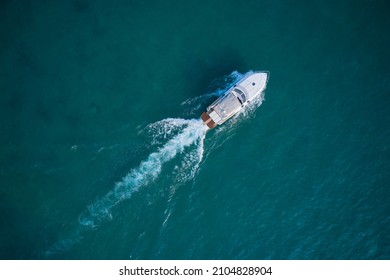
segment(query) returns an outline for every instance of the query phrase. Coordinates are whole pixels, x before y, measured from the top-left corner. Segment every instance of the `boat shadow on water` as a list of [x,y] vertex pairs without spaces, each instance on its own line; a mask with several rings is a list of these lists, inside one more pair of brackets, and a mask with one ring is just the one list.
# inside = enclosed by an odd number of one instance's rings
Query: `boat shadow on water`
[[[235,70],[240,71],[244,71],[248,69],[248,65],[244,64],[244,61],[238,51],[230,48],[221,51],[208,53],[210,55],[200,57],[196,56],[192,57],[187,64],[187,68],[183,70],[185,77],[190,77],[188,81],[188,98],[197,96],[201,93],[209,92],[218,89],[218,81],[225,75]],[[212,77],[216,77],[217,79],[213,81]]]

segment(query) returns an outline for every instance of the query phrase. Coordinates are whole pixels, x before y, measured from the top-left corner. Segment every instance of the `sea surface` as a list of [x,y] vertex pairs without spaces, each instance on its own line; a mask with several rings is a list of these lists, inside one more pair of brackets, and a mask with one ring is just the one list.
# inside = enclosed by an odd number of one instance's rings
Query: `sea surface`
[[[305,1],[258,0],[158,1],[117,0],[25,1],[0,1],[0,259],[390,259],[390,5],[388,1],[323,0]],[[208,131],[199,119],[201,112],[228,87],[249,71],[268,70],[271,76],[266,90],[247,110],[216,129]]]

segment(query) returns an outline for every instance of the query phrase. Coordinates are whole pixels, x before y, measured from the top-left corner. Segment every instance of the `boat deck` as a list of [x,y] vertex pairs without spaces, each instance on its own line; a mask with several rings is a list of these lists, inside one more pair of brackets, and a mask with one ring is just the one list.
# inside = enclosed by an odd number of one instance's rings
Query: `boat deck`
[[219,116],[222,120],[226,119],[227,118],[236,112],[241,106],[241,104],[238,99],[233,93],[230,93],[224,97],[222,101],[217,104],[213,109]]
[[201,115],[201,119],[203,120],[204,124],[208,126],[209,128],[213,128],[217,126],[217,125],[209,115],[205,112],[204,111]]

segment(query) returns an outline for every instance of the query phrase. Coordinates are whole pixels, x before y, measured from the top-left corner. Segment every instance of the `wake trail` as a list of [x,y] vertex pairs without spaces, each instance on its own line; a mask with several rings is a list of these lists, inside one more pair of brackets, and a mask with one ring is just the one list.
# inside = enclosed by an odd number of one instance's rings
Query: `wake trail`
[[115,185],[114,189],[105,195],[105,196],[94,203],[88,206],[88,211],[80,219],[80,224],[93,228],[97,223],[106,218],[111,218],[110,210],[115,206],[122,201],[130,198],[134,192],[138,191],[140,187],[148,185],[159,177],[163,164],[174,158],[178,153],[182,153],[185,148],[204,138],[207,128],[201,120],[179,120],[187,125],[183,130],[183,131],[170,140],[161,148],[156,152],[149,155],[147,159],[140,164],[139,167],[132,170],[119,182]]
[[74,245],[82,240],[84,231],[93,230],[105,220],[112,219],[111,210],[121,202],[129,198],[142,187],[150,184],[158,178],[161,173],[163,165],[174,158],[179,154],[183,153],[186,148],[192,146],[197,146],[183,156],[181,167],[187,172],[178,172],[183,176],[175,178],[177,182],[184,182],[194,177],[203,156],[203,144],[206,132],[208,128],[204,125],[202,120],[166,119],[148,126],[156,133],[156,138],[160,137],[167,138],[172,137],[166,143],[155,152],[151,153],[146,160],[142,161],[138,167],[133,169],[120,181],[115,184],[114,188],[103,197],[88,206],[86,210],[79,216],[79,224],[63,238],[49,248],[44,254],[47,257],[51,255],[60,253],[68,250]]

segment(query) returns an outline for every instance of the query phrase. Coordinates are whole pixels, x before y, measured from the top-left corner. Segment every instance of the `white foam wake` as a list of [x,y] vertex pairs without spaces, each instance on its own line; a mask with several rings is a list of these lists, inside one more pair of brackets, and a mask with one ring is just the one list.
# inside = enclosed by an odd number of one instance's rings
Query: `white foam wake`
[[186,126],[180,133],[171,139],[162,147],[157,151],[149,155],[147,159],[142,162],[138,167],[130,171],[120,182],[116,183],[114,189],[105,195],[103,198],[99,199],[94,203],[88,206],[87,212],[82,214],[79,220],[82,225],[93,228],[102,220],[106,218],[111,218],[111,209],[116,205],[122,201],[130,198],[134,192],[138,191],[140,187],[148,185],[157,179],[162,169],[163,164],[174,158],[178,153],[182,153],[186,147],[197,144],[196,152],[190,152],[184,158],[184,165],[187,164],[193,165],[190,174],[186,174],[187,178],[192,178],[202,158],[203,150],[203,141],[207,128],[201,120],[167,119],[152,125],[163,130],[159,134],[166,134],[177,126]]
[[96,228],[103,220],[112,218],[111,210],[122,201],[128,199],[143,186],[149,185],[158,178],[165,163],[171,160],[177,155],[184,152],[185,148],[196,146],[185,153],[181,161],[180,176],[176,176],[175,183],[182,183],[194,177],[203,156],[203,144],[207,128],[201,120],[169,119],[165,119],[156,123],[149,125],[148,128],[154,135],[156,139],[161,138],[166,140],[166,143],[155,152],[151,153],[146,160],[142,161],[138,167],[133,169],[120,181],[115,184],[114,188],[103,197],[88,206],[86,210],[79,216],[79,226],[77,226],[63,238],[49,248],[44,254],[46,257],[55,254],[69,250],[72,246],[81,241],[84,232]]

